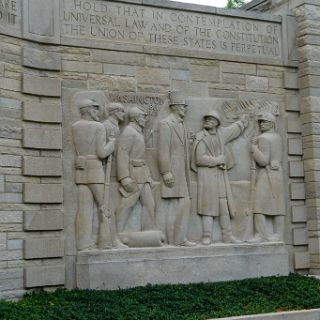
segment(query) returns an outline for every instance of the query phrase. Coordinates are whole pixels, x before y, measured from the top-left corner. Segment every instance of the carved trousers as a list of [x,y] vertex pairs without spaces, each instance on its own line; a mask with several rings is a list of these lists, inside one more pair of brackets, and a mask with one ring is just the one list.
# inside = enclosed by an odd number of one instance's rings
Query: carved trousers
[[115,215],[117,224],[117,231],[120,233],[124,231],[128,221],[131,212],[133,208],[136,204],[139,199],[142,205],[142,209],[147,215],[142,215],[141,222],[141,230],[148,230],[155,229],[155,205],[150,185],[151,184],[147,183],[143,184],[138,184],[139,191],[128,197],[127,198],[123,197],[121,199]]
[[96,204],[98,210],[102,211],[104,203],[104,184],[89,184],[87,185],[78,185],[78,210],[76,220],[76,227],[77,249],[82,250],[87,249],[95,245],[93,237],[93,220],[94,204]]

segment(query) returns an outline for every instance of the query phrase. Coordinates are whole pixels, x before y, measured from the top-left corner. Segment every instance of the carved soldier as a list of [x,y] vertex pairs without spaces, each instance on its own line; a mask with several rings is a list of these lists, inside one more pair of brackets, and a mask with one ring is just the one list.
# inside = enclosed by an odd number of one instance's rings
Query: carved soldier
[[179,91],[174,91],[169,93],[171,114],[160,122],[158,144],[158,155],[159,167],[161,175],[160,181],[161,185],[161,196],[168,208],[166,223],[166,234],[168,244],[184,246],[194,246],[196,244],[187,240],[188,224],[189,222],[191,198],[190,182],[189,143],[187,137],[186,129],[184,125],[184,120],[187,108],[184,98]]
[[122,104],[118,103],[110,103],[108,106],[108,118],[102,123],[105,127],[107,135],[107,137],[111,137],[118,138],[120,134],[119,123],[123,121],[125,116],[125,110]]
[[137,202],[140,200],[143,210],[147,215],[142,217],[142,230],[155,230],[155,205],[151,189],[152,180],[149,169],[146,163],[145,156],[145,141],[143,131],[146,122],[147,114],[138,108],[134,107],[128,111],[129,123],[120,136],[117,151],[117,167],[118,179],[120,183],[120,188],[121,198],[120,203],[116,211],[117,229],[119,233],[123,232],[128,222],[129,216]]
[[[255,190],[254,204],[253,209],[256,235],[252,241],[277,241],[282,240],[283,235],[285,210],[284,193],[283,177],[281,161],[282,161],[282,144],[280,135],[275,132],[276,118],[270,113],[263,113],[258,115],[258,122],[261,133],[257,138],[253,138],[253,142],[251,148],[252,156],[256,163],[258,172]],[[274,234],[268,234],[266,226],[266,216],[272,218]]]
[[[95,101],[88,99],[83,99],[78,104],[81,116],[81,119],[72,125],[73,141],[76,153],[75,166],[75,182],[78,186],[78,209],[76,225],[77,227],[77,246],[78,250],[93,249],[95,246],[92,233],[93,225],[93,203],[96,203],[100,226],[105,219],[104,196],[104,183],[105,183],[102,160],[106,159],[114,150],[114,141],[110,140],[107,144],[104,126],[100,123],[98,118],[99,106]],[[99,234],[99,237],[103,235]]]
[[[104,128],[105,126],[107,140],[111,138],[116,139],[116,144],[120,134],[119,123],[123,121],[125,117],[125,110],[122,104],[118,103],[111,103],[106,107],[106,112],[108,115],[107,119],[103,122]],[[111,223],[110,224],[112,242],[112,246],[118,248],[124,247],[119,238],[117,233],[115,216],[113,210],[112,213],[109,207],[109,211]],[[109,157],[105,168],[106,174],[106,180],[108,187],[107,192],[105,195],[106,198],[109,198],[110,194],[110,189],[111,171],[115,170],[116,165],[115,154],[114,154]]]
[[203,120],[203,130],[197,133],[193,146],[191,166],[194,171],[197,172],[198,188],[198,213],[201,217],[203,230],[202,241],[203,245],[209,245],[212,239],[213,221],[214,217],[219,217],[222,234],[222,240],[226,243],[240,243],[232,234],[230,218],[231,213],[232,194],[226,170],[230,168],[229,164],[231,161],[230,157],[231,153],[227,151],[226,144],[240,135],[248,124],[247,118],[243,117],[242,119],[227,127],[220,127],[221,121],[219,114],[214,110],[204,115]]

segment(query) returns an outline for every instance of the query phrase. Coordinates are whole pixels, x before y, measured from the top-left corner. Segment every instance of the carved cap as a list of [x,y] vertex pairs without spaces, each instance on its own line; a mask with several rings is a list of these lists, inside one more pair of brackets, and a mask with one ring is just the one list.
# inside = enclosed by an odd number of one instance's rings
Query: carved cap
[[169,105],[187,105],[185,99],[183,95],[180,91],[169,91],[169,97],[170,101]]
[[136,116],[141,115],[146,115],[148,114],[137,107],[133,107],[129,109],[128,114],[129,119],[134,119]]
[[257,120],[259,121],[263,120],[271,122],[276,123],[276,119],[274,115],[268,112],[264,112],[266,113],[261,113],[257,115]]
[[112,112],[118,110],[124,110],[124,106],[120,103],[112,102],[114,103],[110,103],[107,107],[108,111]]
[[203,118],[205,119],[207,117],[214,117],[219,123],[220,125],[221,123],[221,118],[218,112],[214,110],[211,110],[211,111],[205,114],[204,114]]
[[78,102],[78,106],[80,110],[81,109],[87,107],[93,106],[97,107],[101,106],[94,100],[90,99],[83,99]]

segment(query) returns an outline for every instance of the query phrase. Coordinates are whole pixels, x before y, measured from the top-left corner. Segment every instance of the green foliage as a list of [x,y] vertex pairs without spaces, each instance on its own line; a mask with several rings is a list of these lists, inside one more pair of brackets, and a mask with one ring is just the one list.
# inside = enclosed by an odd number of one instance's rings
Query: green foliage
[[226,7],[230,9],[233,9],[238,8],[245,4],[246,3],[245,0],[228,0],[227,5]]
[[202,320],[210,318],[233,316],[291,310],[320,308],[320,281],[313,278],[296,275],[291,275],[287,277],[270,277],[227,282],[183,285],[156,285],[123,290],[104,291],[84,290],[75,290],[69,291],[60,289],[53,293],[33,293],[26,295],[24,299],[18,302],[0,302],[0,319],[7,320],[100,320]]

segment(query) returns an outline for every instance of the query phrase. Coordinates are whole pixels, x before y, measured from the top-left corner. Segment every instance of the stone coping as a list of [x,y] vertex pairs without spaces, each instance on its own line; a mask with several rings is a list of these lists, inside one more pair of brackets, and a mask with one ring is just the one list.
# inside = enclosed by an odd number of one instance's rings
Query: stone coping
[[319,320],[320,318],[320,309],[314,309],[310,310],[294,311],[287,312],[271,313],[261,314],[246,316],[242,316],[230,317],[220,318],[208,319],[211,320],[219,319],[228,320]]

